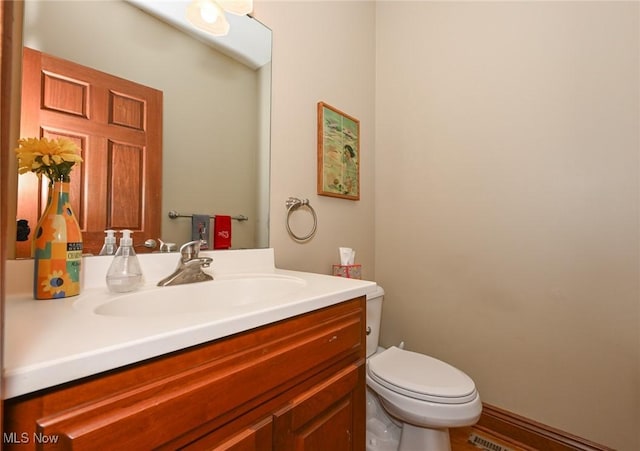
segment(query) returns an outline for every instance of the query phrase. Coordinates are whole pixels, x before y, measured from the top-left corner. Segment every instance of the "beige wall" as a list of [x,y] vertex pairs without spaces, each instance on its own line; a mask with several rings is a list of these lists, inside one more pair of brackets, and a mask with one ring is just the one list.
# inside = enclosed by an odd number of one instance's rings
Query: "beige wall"
[[376,278],[387,291],[382,334],[385,346],[405,340],[408,348],[437,356],[467,371],[477,383],[484,401],[624,451],[640,450],[640,413],[639,184],[639,4],[598,2],[443,2],[412,2],[403,4],[380,2],[377,9],[376,170]]
[[[577,2],[438,2],[390,2],[264,2],[256,4],[256,16],[274,30],[271,210],[271,240],[280,266],[324,273],[337,258],[337,246],[354,246],[369,278],[375,277],[387,291],[382,332],[385,346],[405,340],[408,348],[435,355],[467,371],[475,379],[486,402],[624,451],[640,450],[640,306],[638,286],[638,214],[639,32],[637,3]],[[361,119],[363,132],[363,200],[357,203],[315,196],[315,103],[321,99]],[[318,237],[303,246],[289,240],[284,229],[284,200],[290,195],[310,198],[320,218]]]
[[[373,245],[374,185],[374,48],[373,44],[375,3],[371,2],[259,2],[255,4],[255,17],[273,30],[273,54],[270,244],[275,250],[278,267],[330,274],[332,264],[339,262],[338,248],[342,245],[356,249],[356,262],[363,264],[363,277],[371,279],[374,275]],[[361,134],[361,201],[353,201],[316,195],[316,106],[318,101],[323,101],[360,120]],[[318,216],[318,228],[315,238],[301,245],[288,237],[285,226],[286,216],[285,201],[290,196],[309,199]],[[299,235],[305,235],[311,228],[311,214],[298,210],[292,216],[292,230]]]

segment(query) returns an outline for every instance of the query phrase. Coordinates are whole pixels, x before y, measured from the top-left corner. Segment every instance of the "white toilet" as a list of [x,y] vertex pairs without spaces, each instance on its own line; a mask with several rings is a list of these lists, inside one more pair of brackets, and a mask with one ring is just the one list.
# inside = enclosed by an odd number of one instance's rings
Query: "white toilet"
[[[394,347],[386,349],[378,348],[378,342],[384,291],[380,286],[367,296],[367,371],[366,380],[368,388],[367,401],[367,451],[388,451],[395,449],[402,451],[451,451],[448,428],[474,425],[478,420],[482,410],[482,405],[473,380],[463,372],[444,362],[428,356]],[[378,408],[377,402],[384,408]]]

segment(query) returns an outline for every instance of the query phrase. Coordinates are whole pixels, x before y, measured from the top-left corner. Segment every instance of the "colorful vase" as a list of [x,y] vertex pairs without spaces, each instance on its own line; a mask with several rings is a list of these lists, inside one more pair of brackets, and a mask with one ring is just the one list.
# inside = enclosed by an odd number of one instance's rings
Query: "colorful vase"
[[72,210],[69,199],[69,177],[65,176],[58,180],[54,181],[49,203],[38,223],[34,238],[34,283],[33,290],[35,299],[47,299],[64,298],[80,294],[80,280],[83,244],[81,231],[77,220]]

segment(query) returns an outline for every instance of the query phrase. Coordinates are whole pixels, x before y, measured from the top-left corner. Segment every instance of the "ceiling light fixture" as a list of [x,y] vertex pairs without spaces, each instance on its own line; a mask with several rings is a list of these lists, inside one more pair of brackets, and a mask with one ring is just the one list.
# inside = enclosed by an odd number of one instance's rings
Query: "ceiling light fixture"
[[186,15],[188,21],[198,28],[203,30],[215,36],[223,36],[228,34],[230,27],[225,15],[226,12],[238,15],[245,15],[250,13],[253,9],[253,0],[194,0],[187,6]]

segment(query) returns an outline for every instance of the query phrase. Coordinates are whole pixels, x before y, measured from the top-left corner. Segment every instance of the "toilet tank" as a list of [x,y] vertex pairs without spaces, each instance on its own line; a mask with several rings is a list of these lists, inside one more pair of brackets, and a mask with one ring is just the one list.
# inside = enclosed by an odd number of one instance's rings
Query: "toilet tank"
[[384,294],[384,290],[380,286],[376,286],[375,290],[367,294],[366,313],[367,319],[367,332],[366,339],[367,357],[369,357],[375,353],[378,347],[382,309],[382,303]]

